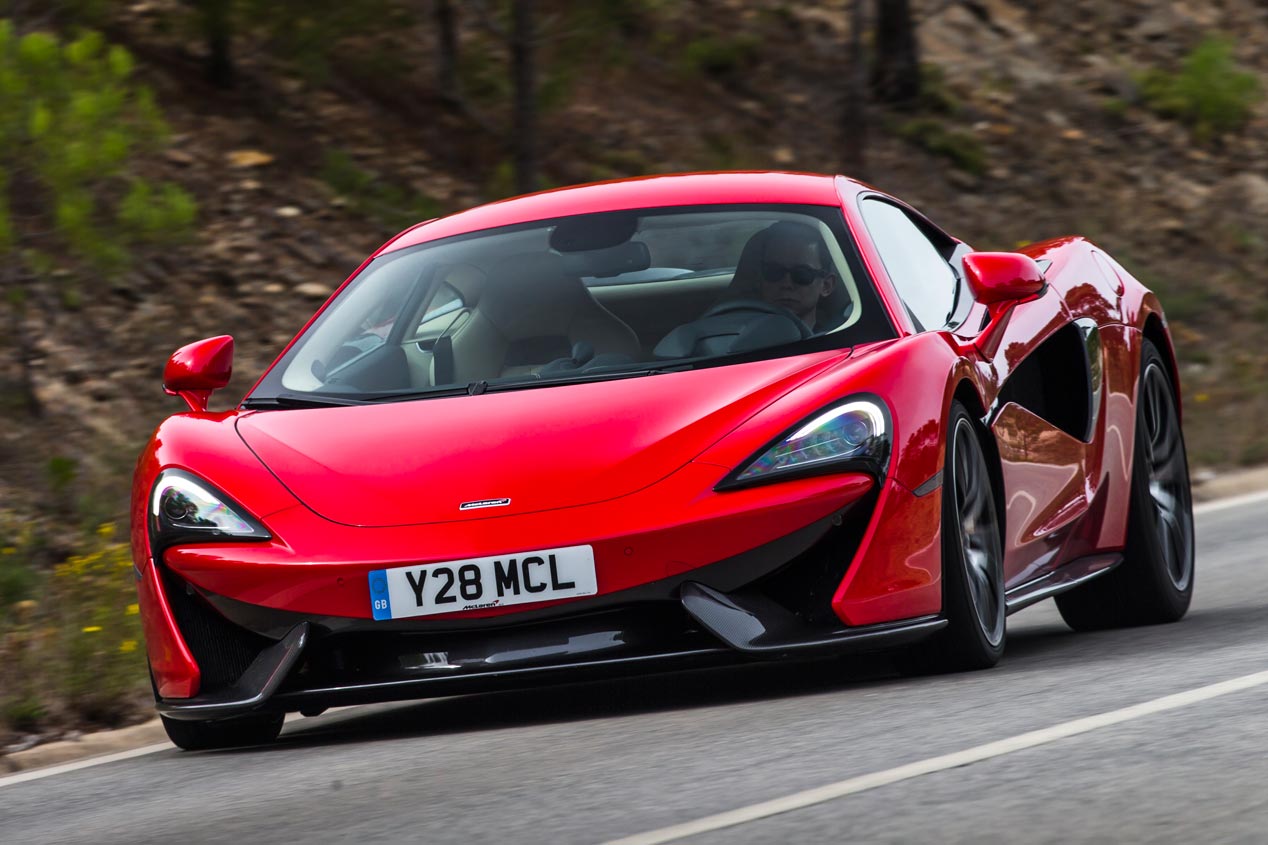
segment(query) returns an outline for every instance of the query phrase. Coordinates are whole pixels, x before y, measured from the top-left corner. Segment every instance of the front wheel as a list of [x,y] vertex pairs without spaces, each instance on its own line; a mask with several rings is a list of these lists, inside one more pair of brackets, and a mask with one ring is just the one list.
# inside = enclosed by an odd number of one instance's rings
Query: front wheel
[[1006,636],[1002,541],[992,481],[977,428],[970,414],[959,401],[953,401],[948,426],[942,492],[943,612],[949,624],[933,640],[899,657],[901,668],[917,671],[957,671],[987,668],[996,664],[1003,654]]
[[1126,626],[1175,622],[1185,615],[1191,601],[1194,582],[1194,527],[1188,467],[1174,390],[1161,355],[1153,343],[1145,339],[1138,391],[1127,539],[1122,562],[1115,570],[1055,599],[1062,617],[1073,630],[1095,630]]
[[184,750],[195,751],[268,744],[276,739],[282,728],[284,717],[282,713],[268,713],[227,719],[189,721],[160,716],[163,726],[169,738],[175,745]]

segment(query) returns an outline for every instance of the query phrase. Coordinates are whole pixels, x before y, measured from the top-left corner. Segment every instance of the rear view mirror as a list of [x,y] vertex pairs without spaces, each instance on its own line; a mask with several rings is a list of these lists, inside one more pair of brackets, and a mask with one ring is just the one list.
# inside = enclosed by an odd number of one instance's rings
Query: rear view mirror
[[1035,260],[1024,254],[999,252],[977,252],[965,256],[963,262],[968,283],[976,300],[987,305],[1009,302],[1025,299],[1042,291],[1045,284],[1044,275]]
[[564,253],[562,257],[565,271],[573,275],[598,278],[609,278],[625,273],[647,270],[651,265],[650,250],[645,243],[637,241],[629,241],[623,244],[603,249],[580,252]]
[[231,376],[234,343],[232,336],[224,335],[197,341],[182,347],[173,353],[164,370],[163,383],[164,391],[170,395],[180,395],[194,412],[206,412],[211,392],[227,386]]
[[605,212],[564,219],[552,232],[549,241],[550,247],[559,253],[580,252],[607,249],[629,241],[637,230],[639,219],[637,214],[629,212]]

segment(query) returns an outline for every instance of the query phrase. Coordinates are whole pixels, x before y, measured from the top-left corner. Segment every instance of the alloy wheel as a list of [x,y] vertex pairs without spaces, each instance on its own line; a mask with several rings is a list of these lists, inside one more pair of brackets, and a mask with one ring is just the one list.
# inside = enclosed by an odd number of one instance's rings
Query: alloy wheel
[[1178,591],[1187,589],[1193,570],[1193,529],[1188,472],[1175,404],[1167,376],[1155,362],[1149,362],[1141,386],[1143,411],[1145,458],[1155,531],[1171,582]]
[[992,646],[998,645],[1003,638],[1005,621],[1001,547],[997,520],[984,458],[976,435],[967,419],[959,419],[953,435],[952,456],[953,489],[960,533],[960,540],[971,599],[981,631]]

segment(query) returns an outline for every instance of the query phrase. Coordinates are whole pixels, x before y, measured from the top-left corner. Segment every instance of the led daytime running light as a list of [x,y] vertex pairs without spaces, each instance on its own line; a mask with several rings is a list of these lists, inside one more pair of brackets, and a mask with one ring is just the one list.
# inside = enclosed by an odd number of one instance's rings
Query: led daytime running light
[[212,542],[218,540],[261,540],[270,538],[269,533],[239,506],[198,478],[180,470],[168,470],[161,474],[152,491],[150,499],[150,525],[153,550],[156,555],[168,547],[182,543]]
[[785,477],[790,475],[843,470],[851,465],[877,475],[884,474],[890,447],[888,417],[878,400],[855,398],[825,410],[766,448],[720,484],[718,490]]
[[152,514],[156,517],[160,514],[187,529],[217,531],[233,535],[252,535],[255,530],[251,525],[204,487],[193,480],[177,476],[171,478],[156,486],[152,504]]

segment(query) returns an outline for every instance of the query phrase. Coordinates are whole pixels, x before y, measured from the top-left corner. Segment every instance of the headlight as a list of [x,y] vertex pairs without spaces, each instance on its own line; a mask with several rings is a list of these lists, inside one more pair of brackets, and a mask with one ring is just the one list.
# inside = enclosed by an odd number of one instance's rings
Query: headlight
[[212,542],[226,540],[270,540],[268,532],[241,507],[197,477],[179,470],[167,470],[161,473],[151,493],[149,515],[152,552],[157,560],[163,549],[182,543]]
[[723,490],[792,477],[843,471],[853,468],[866,471],[878,477],[884,477],[890,450],[890,430],[887,410],[880,400],[855,396],[823,411],[783,435],[717,485],[715,490]]

